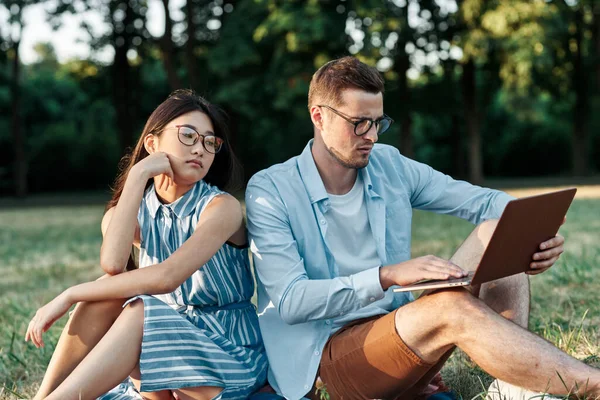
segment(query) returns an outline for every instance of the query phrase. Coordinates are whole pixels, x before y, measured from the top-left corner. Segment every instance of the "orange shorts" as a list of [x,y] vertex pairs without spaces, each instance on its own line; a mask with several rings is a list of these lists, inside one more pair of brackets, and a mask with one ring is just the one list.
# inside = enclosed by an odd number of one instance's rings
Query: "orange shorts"
[[[436,364],[426,363],[408,347],[397,333],[395,326],[395,311],[387,314],[354,321],[343,327],[330,338],[324,348],[318,373],[332,399],[414,399],[422,397],[421,394],[442,367],[452,351],[448,351]],[[313,387],[311,397],[316,398]]]

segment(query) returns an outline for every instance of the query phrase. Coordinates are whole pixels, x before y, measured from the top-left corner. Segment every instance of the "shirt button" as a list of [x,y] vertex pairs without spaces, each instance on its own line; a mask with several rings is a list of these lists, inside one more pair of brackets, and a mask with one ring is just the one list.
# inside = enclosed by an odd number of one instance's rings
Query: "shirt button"
[[320,356],[320,352],[319,351],[315,351],[315,353],[314,354],[318,356],[319,354]]
[[304,388],[304,389],[308,390],[310,388],[309,385],[305,385]]
[[325,322],[327,325],[331,325],[331,321],[330,320],[326,320]]
[[321,220],[320,221],[321,225],[325,225],[326,223],[327,222],[323,219]]
[[374,302],[375,300],[374,296],[373,298],[372,296],[370,299],[371,302]]

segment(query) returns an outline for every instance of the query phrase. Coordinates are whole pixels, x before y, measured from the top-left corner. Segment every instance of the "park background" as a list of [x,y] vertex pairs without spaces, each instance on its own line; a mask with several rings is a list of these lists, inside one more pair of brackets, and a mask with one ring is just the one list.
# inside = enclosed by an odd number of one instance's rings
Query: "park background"
[[[27,323],[37,308],[70,285],[99,276],[100,220],[121,157],[138,137],[149,114],[175,88],[192,88],[227,111],[235,148],[244,166],[246,179],[259,170],[299,154],[313,133],[306,106],[308,85],[313,72],[327,60],[350,54],[379,69],[386,80],[385,112],[397,122],[379,140],[398,147],[402,153],[462,180],[504,189],[519,197],[556,187],[577,186],[580,190],[561,232],[567,239],[565,256],[548,273],[532,278],[533,296],[531,329],[582,360],[599,365],[600,214],[600,1],[588,0],[366,0],[362,1],[190,0],[0,0],[0,398],[30,398],[39,382],[65,319],[47,333],[47,349],[38,350],[21,342]],[[412,255],[434,254],[448,258],[473,227],[462,220],[415,212]],[[447,381],[464,399],[481,396],[490,379],[458,352],[443,372]],[[48,31],[32,44],[27,35]]]

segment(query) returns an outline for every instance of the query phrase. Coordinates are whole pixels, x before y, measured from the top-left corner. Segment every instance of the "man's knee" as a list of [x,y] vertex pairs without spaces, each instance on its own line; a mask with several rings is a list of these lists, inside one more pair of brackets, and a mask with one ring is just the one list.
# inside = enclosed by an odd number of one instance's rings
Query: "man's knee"
[[412,351],[423,360],[430,363],[435,363],[439,360],[459,342],[469,335],[470,328],[485,314],[485,305],[466,290],[461,288],[456,289],[452,288],[438,291],[420,298],[414,302],[400,308],[396,311],[395,320],[397,334]]
[[488,220],[481,223],[476,226],[475,231],[478,237],[487,247],[487,244],[491,238],[498,224],[498,220],[492,219],[493,220]]
[[479,229],[491,234],[496,228],[498,224],[499,220],[497,219],[491,219],[483,222],[477,225],[477,229]]
[[[414,315],[409,318],[422,321],[420,326],[427,327],[433,332],[437,331],[441,333],[448,329],[452,330],[454,333],[458,333],[462,329],[468,329],[471,320],[474,320],[486,312],[487,308],[481,301],[466,290],[461,288],[451,288],[437,291],[419,299],[411,304],[411,310],[405,309]],[[396,317],[395,322],[397,327],[401,326],[406,323],[407,317],[407,313],[401,307],[396,313]]]

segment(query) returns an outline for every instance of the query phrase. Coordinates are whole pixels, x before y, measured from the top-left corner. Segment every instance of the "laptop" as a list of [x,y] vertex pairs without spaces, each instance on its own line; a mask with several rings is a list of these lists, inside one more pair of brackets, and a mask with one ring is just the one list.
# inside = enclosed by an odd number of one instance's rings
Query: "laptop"
[[538,252],[541,243],[554,237],[560,227],[577,190],[575,187],[558,191],[513,200],[508,203],[498,222],[487,247],[476,270],[470,272],[466,277],[446,280],[429,280],[393,289],[394,292],[398,292],[445,288],[450,287],[476,285],[524,272],[530,271],[530,264],[534,253]]

